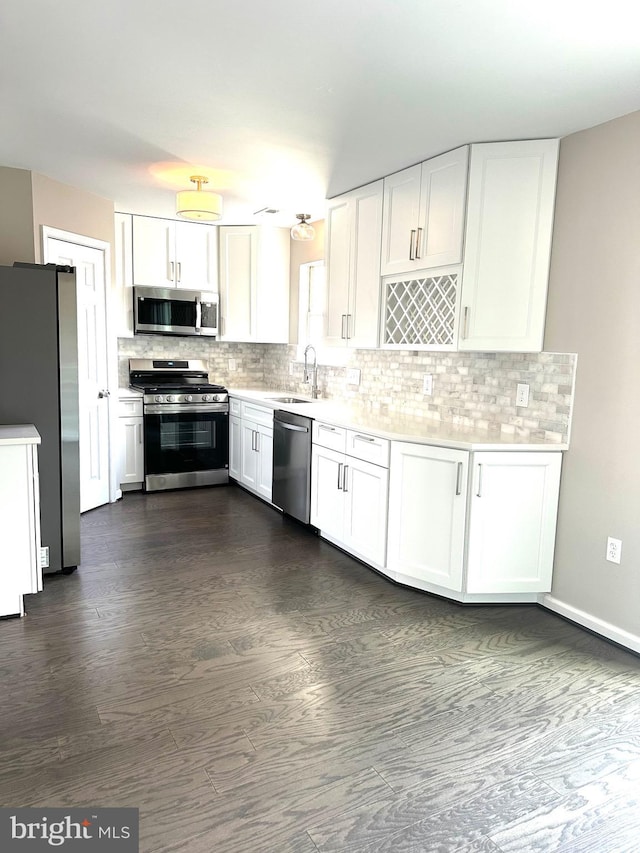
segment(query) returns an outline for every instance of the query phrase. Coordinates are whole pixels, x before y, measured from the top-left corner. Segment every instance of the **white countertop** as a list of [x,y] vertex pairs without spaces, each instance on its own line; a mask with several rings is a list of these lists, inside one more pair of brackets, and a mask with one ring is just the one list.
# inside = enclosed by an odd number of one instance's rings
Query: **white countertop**
[[16,445],[41,444],[41,437],[34,425],[28,424],[20,425],[0,425],[0,446],[7,445]]
[[140,389],[129,387],[120,387],[118,391],[118,399],[136,398],[137,399],[143,397],[143,391]]
[[305,400],[303,395],[292,392],[273,390],[239,389],[232,388],[228,390],[230,396],[251,402],[258,402],[275,410],[280,409],[346,428],[364,431],[370,434],[396,441],[406,441],[473,451],[562,451],[568,449],[568,444],[496,432],[483,431],[466,428],[458,428],[451,424],[442,424],[417,416],[406,416],[401,413],[384,414],[374,409],[327,400],[314,400],[307,398],[307,402],[297,404],[277,402],[269,398],[290,396]]

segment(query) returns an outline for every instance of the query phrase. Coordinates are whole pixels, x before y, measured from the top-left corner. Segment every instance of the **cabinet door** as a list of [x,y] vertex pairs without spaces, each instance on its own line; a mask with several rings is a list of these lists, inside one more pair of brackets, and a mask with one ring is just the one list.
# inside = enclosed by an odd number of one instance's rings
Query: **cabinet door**
[[346,327],[350,271],[351,215],[353,203],[348,194],[329,201],[326,213],[325,240],[326,277],[325,344],[346,346]]
[[344,539],[345,548],[383,569],[386,561],[386,543],[389,471],[385,468],[347,456],[345,460],[346,469],[343,478],[345,498]]
[[114,218],[115,230],[114,255],[114,276],[117,298],[115,309],[117,328],[117,336],[122,337],[133,337],[133,256],[132,233],[132,215],[128,214],[116,213]]
[[176,270],[175,245],[175,222],[164,219],[140,216],[133,216],[133,284],[137,285],[166,287],[175,285]]
[[381,274],[386,275],[406,272],[419,268],[421,262],[415,260],[415,243],[417,236],[419,213],[421,174],[421,163],[384,178],[384,196],[382,238]]
[[462,259],[463,235],[465,218],[469,148],[465,146],[422,163],[420,199],[420,212],[416,248],[417,265],[421,268],[429,268],[460,263]]
[[220,334],[225,340],[240,341],[251,341],[254,336],[256,321],[257,243],[257,232],[255,226],[219,226],[220,278],[220,304],[222,329]]
[[175,222],[176,234],[176,286],[187,289],[218,292],[218,282],[217,235],[216,226],[185,222]]
[[311,503],[310,522],[324,534],[331,537],[340,542],[344,540],[344,492],[342,487],[345,459],[344,455],[331,450],[314,445],[312,451],[311,496]]
[[256,490],[263,497],[271,502],[272,496],[273,470],[273,429],[257,424],[257,432],[256,445],[258,449],[258,460],[256,476]]
[[461,306],[462,310],[459,349],[494,351],[538,351],[542,350],[553,219],[558,152],[558,140],[533,141],[472,145],[471,153]]
[[474,453],[466,590],[470,593],[548,592],[551,586],[561,462],[561,453],[528,452]]
[[468,460],[468,452],[416,444],[393,442],[391,450],[389,499],[389,521],[387,567],[397,573],[399,580],[407,583],[423,581],[446,589],[462,591]]
[[376,347],[378,342],[380,296],[380,263],[382,228],[383,181],[378,181],[351,193],[352,202],[351,259],[349,281],[349,296],[347,326],[348,346],[359,347]]
[[256,291],[256,320],[252,327],[253,338],[256,342],[269,343],[289,343],[290,252],[290,229],[262,225],[258,230],[258,253]]
[[241,476],[242,435],[240,418],[232,415],[229,419],[229,475],[238,481]]
[[120,478],[120,484],[141,483],[144,479],[144,455],[143,432],[143,419],[139,417],[118,418],[121,434],[122,456],[122,467]]
[[255,491],[257,487],[258,465],[258,452],[256,448],[257,424],[243,419],[241,422],[241,459],[240,482]]

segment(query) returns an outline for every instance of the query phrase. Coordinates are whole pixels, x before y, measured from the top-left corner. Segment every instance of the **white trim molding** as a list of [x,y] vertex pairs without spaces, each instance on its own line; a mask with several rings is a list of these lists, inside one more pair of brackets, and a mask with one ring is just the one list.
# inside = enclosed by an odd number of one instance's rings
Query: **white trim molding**
[[640,654],[640,637],[579,609],[565,603],[549,594],[542,594],[538,600],[539,605],[554,612],[599,635],[635,652]]

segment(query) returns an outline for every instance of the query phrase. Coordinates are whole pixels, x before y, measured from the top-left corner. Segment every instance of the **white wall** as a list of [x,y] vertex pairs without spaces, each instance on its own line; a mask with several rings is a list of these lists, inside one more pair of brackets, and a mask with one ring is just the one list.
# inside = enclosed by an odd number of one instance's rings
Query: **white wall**
[[[570,615],[640,650],[640,111],[562,139],[545,342],[546,350],[577,352],[578,357],[570,450],[564,459],[552,598]],[[621,566],[605,561],[606,540],[609,535],[623,540]]]

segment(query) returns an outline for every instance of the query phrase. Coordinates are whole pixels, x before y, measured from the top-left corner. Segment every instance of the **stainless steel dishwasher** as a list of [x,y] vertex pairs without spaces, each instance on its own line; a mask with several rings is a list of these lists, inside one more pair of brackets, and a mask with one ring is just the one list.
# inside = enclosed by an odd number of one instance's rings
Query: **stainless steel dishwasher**
[[312,419],[277,409],[274,413],[272,503],[285,513],[306,524],[310,522],[310,484],[312,433]]

